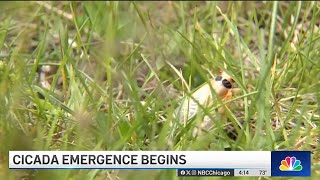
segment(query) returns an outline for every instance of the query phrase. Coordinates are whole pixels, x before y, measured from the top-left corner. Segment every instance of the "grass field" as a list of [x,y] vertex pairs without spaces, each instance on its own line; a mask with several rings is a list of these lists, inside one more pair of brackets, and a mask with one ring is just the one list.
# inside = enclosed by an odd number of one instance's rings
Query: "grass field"
[[[227,150],[312,150],[312,176],[304,179],[320,179],[319,129],[320,115],[320,2],[314,2],[122,2],[38,2],[0,2],[0,175],[0,179],[136,179],[144,178],[153,179],[178,179],[174,171],[63,170],[19,171],[8,170],[8,150]],[[215,128],[196,138],[192,138],[192,129],[181,127],[174,129],[182,135],[168,143],[168,135],[171,130],[171,123],[177,121],[173,114],[183,95],[209,80],[219,69],[223,69],[233,77],[239,90],[230,101],[225,103],[226,111],[214,117]],[[39,72],[44,65],[50,65],[59,69],[52,77],[49,89],[44,88],[39,81]],[[216,102],[210,110],[220,108],[222,102]],[[250,179],[277,179],[269,177],[262,178],[254,177]],[[232,129],[233,137],[226,129]],[[195,125],[196,119],[189,127]]]

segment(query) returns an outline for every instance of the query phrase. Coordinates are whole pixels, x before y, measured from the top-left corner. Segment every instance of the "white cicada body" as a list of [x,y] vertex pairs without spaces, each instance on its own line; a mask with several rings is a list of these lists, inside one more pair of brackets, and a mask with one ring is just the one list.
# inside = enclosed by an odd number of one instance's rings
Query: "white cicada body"
[[[232,95],[231,88],[232,90],[234,81],[229,75],[224,72],[220,72],[218,76],[211,80],[210,79],[211,86],[211,88],[209,84],[206,84],[202,86],[193,93],[191,95],[183,97],[180,105],[175,111],[175,116],[178,118],[179,122],[185,124],[194,117],[205,108],[209,107],[215,100],[214,96],[217,95],[222,100],[230,99]],[[204,117],[204,124],[200,125],[202,126],[206,126],[207,122],[205,122],[205,121],[209,121],[209,117],[205,118]],[[212,92],[213,89],[216,92]]]

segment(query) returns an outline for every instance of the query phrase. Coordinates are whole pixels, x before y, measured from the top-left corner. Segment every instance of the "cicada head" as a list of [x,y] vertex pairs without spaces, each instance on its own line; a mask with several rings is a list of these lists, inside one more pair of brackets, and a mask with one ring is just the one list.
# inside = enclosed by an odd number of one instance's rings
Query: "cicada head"
[[214,86],[213,86],[215,89],[217,94],[223,97],[227,95],[230,90],[234,87],[235,82],[232,77],[225,72],[223,71],[219,71],[217,76],[215,77],[214,82]]

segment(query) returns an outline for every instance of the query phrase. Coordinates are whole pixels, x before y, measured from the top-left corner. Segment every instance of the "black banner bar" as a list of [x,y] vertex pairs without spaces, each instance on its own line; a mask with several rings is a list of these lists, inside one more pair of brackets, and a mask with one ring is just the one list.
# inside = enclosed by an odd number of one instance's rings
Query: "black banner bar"
[[178,169],[177,172],[177,176],[234,176],[234,169]]

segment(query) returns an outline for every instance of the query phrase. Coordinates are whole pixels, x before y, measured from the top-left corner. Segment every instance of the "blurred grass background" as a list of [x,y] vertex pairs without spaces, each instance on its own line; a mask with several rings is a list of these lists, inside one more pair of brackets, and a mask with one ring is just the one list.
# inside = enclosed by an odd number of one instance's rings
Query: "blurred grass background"
[[[320,34],[319,30],[320,2],[108,2],[38,2],[0,2],[0,179],[137,179],[141,178],[156,179],[178,179],[173,171],[66,170],[16,171],[8,169],[8,150],[227,150],[312,150],[312,177],[304,179],[320,179],[319,127],[320,95]],[[181,96],[188,92],[184,80],[191,90],[208,81],[219,69],[224,69],[235,79],[237,86],[241,90],[227,106],[227,112],[216,119],[215,129],[196,139],[192,138],[192,129],[178,128],[185,134],[172,145],[168,141],[168,133],[171,127],[170,123],[176,121],[173,114]],[[39,81],[39,68],[48,64],[58,67],[57,73],[53,77],[53,84],[58,81],[58,77],[62,76],[62,87],[51,86],[50,90],[43,89]],[[230,136],[229,128],[235,136]]]

